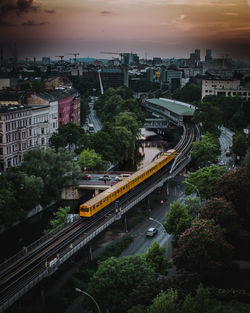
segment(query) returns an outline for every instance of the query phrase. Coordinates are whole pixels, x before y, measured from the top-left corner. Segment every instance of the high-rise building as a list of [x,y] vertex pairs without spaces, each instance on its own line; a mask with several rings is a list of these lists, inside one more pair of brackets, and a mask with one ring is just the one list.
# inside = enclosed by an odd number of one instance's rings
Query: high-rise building
[[209,61],[212,60],[212,50],[210,49],[206,49],[205,61]]
[[200,49],[195,49],[195,59],[196,61],[200,61]]

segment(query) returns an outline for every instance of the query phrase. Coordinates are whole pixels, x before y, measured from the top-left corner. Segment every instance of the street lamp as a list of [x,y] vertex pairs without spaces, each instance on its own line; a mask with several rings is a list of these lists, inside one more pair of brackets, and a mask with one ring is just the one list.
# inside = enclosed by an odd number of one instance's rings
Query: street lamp
[[184,183],[189,185],[193,187],[193,189],[194,187],[199,197],[200,201],[200,206],[202,204],[201,201],[201,197],[198,189],[197,186],[196,186],[193,184],[189,182],[185,181],[184,182]]
[[165,228],[163,224],[157,220],[151,217],[149,217],[149,220],[153,221],[161,225],[161,226],[164,230],[165,234],[166,232]]
[[92,296],[85,291],[80,290],[82,289],[76,288],[75,287],[75,291],[80,292],[78,293],[82,293],[90,297],[94,302],[97,308],[99,313],[101,313],[101,312],[100,308],[98,304]]

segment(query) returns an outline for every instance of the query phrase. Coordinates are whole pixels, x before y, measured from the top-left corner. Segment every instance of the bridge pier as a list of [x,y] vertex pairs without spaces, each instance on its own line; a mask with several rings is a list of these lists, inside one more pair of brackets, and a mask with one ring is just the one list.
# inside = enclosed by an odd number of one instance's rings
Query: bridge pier
[[89,245],[89,252],[88,257],[89,261],[92,261],[93,260],[93,256],[92,247],[93,246]]
[[124,232],[126,232],[127,234],[128,230],[127,221],[126,213],[124,213],[123,218],[123,224]]

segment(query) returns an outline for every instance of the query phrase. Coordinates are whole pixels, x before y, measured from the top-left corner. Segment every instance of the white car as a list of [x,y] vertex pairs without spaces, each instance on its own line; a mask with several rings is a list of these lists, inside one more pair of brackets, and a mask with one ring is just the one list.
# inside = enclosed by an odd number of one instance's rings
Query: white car
[[146,233],[147,238],[148,237],[151,237],[155,236],[158,232],[159,231],[155,228],[149,228]]

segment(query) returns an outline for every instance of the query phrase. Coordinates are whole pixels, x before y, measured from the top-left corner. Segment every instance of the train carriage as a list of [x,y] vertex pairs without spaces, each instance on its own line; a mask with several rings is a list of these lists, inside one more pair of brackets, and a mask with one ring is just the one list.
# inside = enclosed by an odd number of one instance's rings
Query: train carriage
[[128,177],[124,179],[120,182],[109,188],[81,205],[80,206],[80,216],[85,217],[90,217],[98,212],[105,207],[119,198],[133,188],[161,169],[164,166],[174,159],[176,155],[176,150],[172,149],[160,155],[157,159],[153,161],[145,167],[136,172]]

